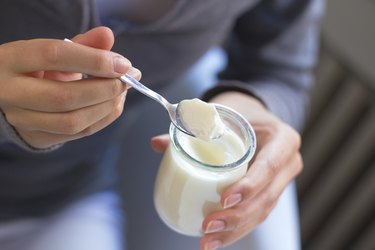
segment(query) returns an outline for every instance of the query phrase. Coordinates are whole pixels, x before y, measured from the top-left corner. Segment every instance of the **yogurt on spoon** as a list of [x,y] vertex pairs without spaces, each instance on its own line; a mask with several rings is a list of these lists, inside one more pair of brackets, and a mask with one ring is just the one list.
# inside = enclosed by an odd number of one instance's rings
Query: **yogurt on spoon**
[[213,104],[207,103],[196,98],[193,99],[181,101],[178,106],[178,114],[180,121],[186,130],[192,133],[196,137],[204,141],[208,141],[219,138],[225,133],[226,128],[220,117],[218,112]]

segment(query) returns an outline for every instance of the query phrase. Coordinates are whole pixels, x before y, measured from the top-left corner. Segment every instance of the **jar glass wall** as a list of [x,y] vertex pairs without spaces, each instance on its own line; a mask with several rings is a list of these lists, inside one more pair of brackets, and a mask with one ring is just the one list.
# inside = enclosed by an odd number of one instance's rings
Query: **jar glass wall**
[[202,223],[204,218],[210,213],[221,210],[220,199],[223,191],[246,174],[249,162],[255,153],[256,143],[256,139],[255,134],[250,124],[240,115],[231,109],[223,106],[215,104],[217,110],[222,120],[228,129],[224,136],[219,139],[206,142],[182,133],[171,124],[169,133],[170,137],[170,144],[162,159],[156,179],[154,193],[154,199],[155,207],[161,219],[172,229],[182,234],[193,236],[198,236],[202,234]]

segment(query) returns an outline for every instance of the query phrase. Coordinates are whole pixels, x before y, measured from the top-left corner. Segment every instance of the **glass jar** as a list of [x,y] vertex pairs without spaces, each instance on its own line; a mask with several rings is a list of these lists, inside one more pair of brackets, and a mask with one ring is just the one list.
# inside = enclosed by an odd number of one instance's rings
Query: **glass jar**
[[202,236],[202,222],[208,214],[222,209],[220,202],[222,192],[245,175],[247,171],[249,162],[255,153],[256,143],[255,133],[247,120],[233,110],[221,105],[215,104],[217,110],[221,118],[228,129],[222,138],[206,142],[185,134],[171,124],[169,132],[170,142],[161,162],[156,179],[154,191],[154,201],[155,207],[162,221],[172,229],[182,234],[193,236]]

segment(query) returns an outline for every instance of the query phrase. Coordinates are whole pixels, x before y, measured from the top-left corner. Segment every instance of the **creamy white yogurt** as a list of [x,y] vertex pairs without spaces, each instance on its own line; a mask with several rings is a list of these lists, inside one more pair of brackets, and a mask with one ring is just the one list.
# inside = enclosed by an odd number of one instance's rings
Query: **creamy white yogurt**
[[196,98],[194,99],[184,100],[179,103],[178,110],[181,121],[184,127],[189,131],[195,136],[200,139],[207,141],[220,137],[225,131],[225,126],[222,121],[214,105],[200,100]]
[[175,128],[172,124],[169,133],[171,141],[168,148],[163,157],[156,179],[154,191],[154,201],[156,209],[161,219],[172,229],[182,234],[193,236],[197,236],[201,235],[202,223],[204,219],[208,214],[223,209],[220,204],[220,200],[222,192],[245,175],[248,167],[248,163],[255,151],[256,140],[254,132],[249,123],[242,117],[236,113],[222,106],[216,106],[220,116],[220,122],[224,122],[226,125],[225,133],[218,139],[205,141],[188,135]]
[[174,230],[180,233],[192,236],[197,236],[201,235],[202,222],[206,215],[212,212],[221,210],[220,199],[221,194],[225,189],[245,175],[248,161],[243,162],[236,169],[232,169],[227,171],[220,169],[220,166],[238,161],[244,155],[246,150],[244,145],[240,138],[234,132],[230,131],[217,140],[205,141],[180,133],[178,140],[182,149],[189,155],[195,159],[205,164],[216,166],[211,169],[197,166],[194,162],[184,159],[176,149],[171,144],[166,152],[160,166],[156,180],[154,194],[154,199],[156,210],[163,221]]

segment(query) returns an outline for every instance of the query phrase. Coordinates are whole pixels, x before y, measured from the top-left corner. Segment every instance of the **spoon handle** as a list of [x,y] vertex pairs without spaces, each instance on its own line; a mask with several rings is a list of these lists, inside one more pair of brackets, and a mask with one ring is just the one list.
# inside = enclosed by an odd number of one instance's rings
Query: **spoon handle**
[[[136,89],[136,90],[149,97],[161,104],[167,111],[171,120],[179,129],[183,131],[181,127],[176,124],[176,104],[172,104],[170,103],[163,97],[161,95],[150,89],[138,81],[128,74],[125,74],[118,78],[121,82],[128,84]],[[70,42],[72,43],[74,42],[69,39],[65,38],[64,41]],[[184,132],[187,133],[189,132]]]
[[119,79],[121,82],[126,83],[133,87],[138,91],[147,96],[153,99],[161,104],[167,109],[171,104],[163,97],[159,94],[147,87],[129,75],[127,74],[123,74]]

